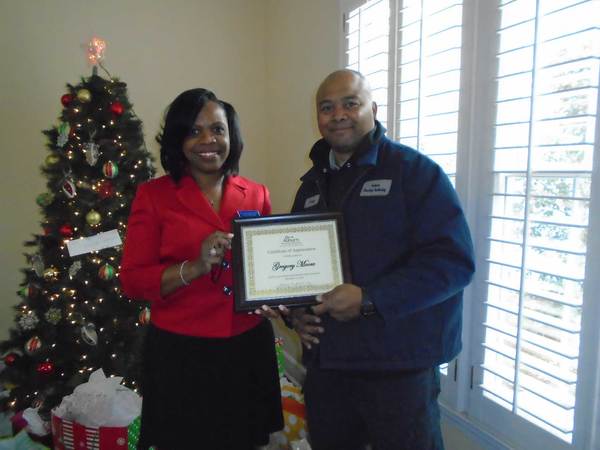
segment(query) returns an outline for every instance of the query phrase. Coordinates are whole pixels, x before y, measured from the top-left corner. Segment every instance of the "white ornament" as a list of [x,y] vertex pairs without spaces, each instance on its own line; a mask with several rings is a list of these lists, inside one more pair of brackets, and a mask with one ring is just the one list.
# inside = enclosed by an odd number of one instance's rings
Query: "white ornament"
[[36,255],[31,256],[31,263],[33,268],[35,272],[38,277],[42,277],[44,273],[45,268],[44,263],[40,255],[38,254],[34,254]]
[[73,262],[69,268],[68,271],[70,277],[72,278],[76,277],[75,276],[82,267],[82,264],[80,260],[76,260],[78,261]]
[[68,178],[66,178],[62,186],[62,190],[68,198],[74,198],[77,194],[76,188],[74,183],[73,183],[72,179]]
[[50,323],[54,325],[58,324],[60,321],[62,317],[62,313],[60,309],[55,307],[51,307],[46,311],[45,316],[46,320]]
[[91,166],[93,166],[97,163],[99,156],[99,145],[93,142],[88,142],[83,145],[83,149],[87,163]]
[[94,323],[89,323],[81,327],[81,335],[83,340],[89,345],[97,345],[98,337]]
[[68,141],[70,132],[70,128],[68,124],[67,123],[63,123],[59,126],[58,131],[59,129],[59,134],[57,139],[57,143],[59,147],[64,147],[64,146]]
[[19,320],[19,324],[23,330],[30,330],[34,329],[39,321],[38,317],[37,316],[34,311],[29,311],[21,316]]

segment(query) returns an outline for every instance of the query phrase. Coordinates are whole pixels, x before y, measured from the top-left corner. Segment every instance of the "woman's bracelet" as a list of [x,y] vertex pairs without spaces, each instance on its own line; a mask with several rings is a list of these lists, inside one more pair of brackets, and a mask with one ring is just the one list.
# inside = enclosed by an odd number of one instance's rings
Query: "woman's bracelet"
[[184,265],[189,261],[187,260],[186,260],[182,262],[179,268],[179,275],[181,280],[184,285],[188,285],[191,283],[189,283],[184,279],[183,275],[183,271]]

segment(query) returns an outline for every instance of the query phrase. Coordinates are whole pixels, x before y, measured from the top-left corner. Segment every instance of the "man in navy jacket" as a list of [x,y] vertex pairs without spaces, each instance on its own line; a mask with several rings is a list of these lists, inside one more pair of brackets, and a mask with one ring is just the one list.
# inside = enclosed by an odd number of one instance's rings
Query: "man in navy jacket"
[[313,166],[303,177],[293,205],[293,212],[339,211],[343,214],[349,248],[352,280],[319,297],[320,303],[310,310],[296,310],[289,316],[305,347],[304,358],[308,373],[304,385],[309,432],[314,450],[344,450],[363,449],[368,442],[377,450],[398,449],[443,450],[437,399],[439,392],[439,365],[453,359],[461,349],[462,290],[470,282],[474,269],[472,244],[466,220],[453,187],[439,166],[418,151],[389,140],[382,125],[375,120],[377,106],[372,100],[368,83],[360,73],[348,70],[332,72],[321,84],[316,97],[318,125],[323,138],[314,145],[310,153]]

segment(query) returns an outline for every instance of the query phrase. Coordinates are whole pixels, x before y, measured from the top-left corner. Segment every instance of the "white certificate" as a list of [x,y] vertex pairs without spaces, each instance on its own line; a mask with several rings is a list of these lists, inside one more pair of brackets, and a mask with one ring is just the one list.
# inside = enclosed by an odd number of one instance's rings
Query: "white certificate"
[[314,303],[316,295],[326,292],[347,281],[347,266],[345,262],[345,248],[342,237],[341,218],[339,214],[328,213],[324,214],[268,216],[263,218],[234,220],[234,272],[236,304],[236,310],[245,310],[254,309],[263,304],[284,304],[290,306]]

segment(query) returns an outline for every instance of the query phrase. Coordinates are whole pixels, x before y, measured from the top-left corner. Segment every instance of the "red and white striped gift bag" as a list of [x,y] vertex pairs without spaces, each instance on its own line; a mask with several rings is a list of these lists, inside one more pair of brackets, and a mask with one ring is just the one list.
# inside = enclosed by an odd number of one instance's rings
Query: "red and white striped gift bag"
[[56,415],[52,415],[52,425],[53,441],[55,450],[127,450],[128,444],[128,431],[127,427],[104,427],[96,428],[86,427],[76,422],[62,419]]

